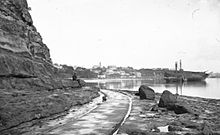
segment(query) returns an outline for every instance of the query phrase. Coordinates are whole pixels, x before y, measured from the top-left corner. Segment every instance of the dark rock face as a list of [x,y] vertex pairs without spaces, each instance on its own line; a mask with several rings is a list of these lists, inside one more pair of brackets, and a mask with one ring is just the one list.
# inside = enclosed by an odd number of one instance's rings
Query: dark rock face
[[[70,79],[64,79],[59,76],[59,70],[53,66],[48,48],[42,41],[41,36],[33,25],[32,19],[29,13],[29,8],[26,0],[0,0],[0,134],[4,130],[18,125],[25,122],[40,118],[46,117],[66,110],[77,103],[74,101],[81,102],[81,97],[87,102],[92,98],[98,96],[97,92],[89,91],[81,91],[73,90],[70,88],[77,88],[80,86],[78,82]],[[80,80],[81,87],[85,85],[84,81]]]
[[151,111],[156,111],[157,113],[158,109],[158,105],[156,104],[157,105],[153,105],[151,109]]
[[177,104],[177,100],[176,96],[169,91],[167,90],[166,90],[162,93],[158,106],[160,107],[173,108],[173,105],[174,107],[176,102]]
[[30,15],[28,11],[29,9],[28,5],[26,0],[1,0],[0,3],[0,79],[1,89],[5,88],[28,89],[33,87],[37,89],[53,89],[67,87],[73,87],[76,85],[69,79],[69,83],[63,82],[58,74],[58,69],[53,66],[51,60],[49,50],[46,45],[42,42],[42,38],[34,26]]
[[182,131],[182,128],[179,126],[169,125],[168,127],[168,131]]
[[0,22],[0,48],[2,52],[3,50],[18,54],[19,56],[32,58],[34,57],[38,58],[43,59],[48,62],[51,62],[49,51],[49,50],[46,45],[42,42],[42,39],[40,35],[36,30],[36,29],[33,25],[33,23],[30,15],[28,11],[28,6],[26,0],[1,0],[0,3],[0,15],[1,13]]
[[153,100],[155,99],[155,93],[153,89],[145,85],[141,85],[143,86],[140,86],[139,91],[140,99],[144,99]]
[[175,113],[178,114],[182,114],[187,113],[196,114],[192,109],[191,107],[186,104],[180,103],[176,103],[174,107],[173,105],[172,111],[173,109]]
[[86,82],[85,81],[81,79],[77,79],[77,81],[79,85],[79,87],[82,87],[86,85]]
[[189,105],[184,103],[185,102],[181,102],[177,100],[177,96],[173,94],[167,90],[165,90],[162,94],[160,99],[159,102],[158,106],[161,107],[169,109],[167,110],[171,110],[173,111],[177,114],[192,113],[190,114],[198,115],[197,112],[194,111]]
[[[0,77],[13,78],[37,78],[40,80],[42,80],[41,83],[45,83],[42,78],[46,78],[51,81],[55,81],[57,79],[48,79],[49,78],[56,78],[55,71],[57,70],[53,66],[51,62],[49,51],[47,47],[42,41],[40,34],[36,30],[36,28],[32,24],[32,20],[30,15],[28,11],[28,6],[26,0],[1,0],[0,3]],[[12,81],[8,81],[8,86],[13,85],[9,83]],[[52,82],[49,83],[52,85]]]
[[135,96],[140,96],[140,94],[139,93],[135,93]]

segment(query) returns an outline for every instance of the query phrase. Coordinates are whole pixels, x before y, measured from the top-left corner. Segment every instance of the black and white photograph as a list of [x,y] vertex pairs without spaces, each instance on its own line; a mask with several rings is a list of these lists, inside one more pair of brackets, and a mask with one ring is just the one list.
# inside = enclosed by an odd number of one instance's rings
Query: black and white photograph
[[220,0],[0,0],[0,135],[220,135]]

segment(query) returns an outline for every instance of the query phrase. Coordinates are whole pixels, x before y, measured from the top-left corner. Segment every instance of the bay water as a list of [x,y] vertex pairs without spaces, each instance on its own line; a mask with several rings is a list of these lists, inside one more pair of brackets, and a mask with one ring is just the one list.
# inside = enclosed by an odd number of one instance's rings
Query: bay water
[[153,88],[155,92],[157,92],[161,93],[165,90],[169,90],[170,91],[174,94],[178,93],[178,94],[182,95],[198,97],[209,98],[220,99],[220,78],[208,78],[204,81],[200,82],[186,82],[179,84],[181,83],[162,83],[154,80],[136,79],[102,79],[84,80],[88,83],[98,86],[102,88],[113,89],[118,89],[125,90],[138,91],[138,88],[142,85],[147,85],[152,88]]

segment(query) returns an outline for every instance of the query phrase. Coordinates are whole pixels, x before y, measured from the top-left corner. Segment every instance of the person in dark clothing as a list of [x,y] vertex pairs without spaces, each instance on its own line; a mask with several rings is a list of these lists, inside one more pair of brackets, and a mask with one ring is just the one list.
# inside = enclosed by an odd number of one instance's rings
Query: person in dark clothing
[[77,75],[74,71],[72,78],[73,81],[77,81]]
[[82,87],[80,80],[81,79],[77,79],[77,75],[74,71],[72,78],[73,81],[77,81],[79,85],[79,87]]

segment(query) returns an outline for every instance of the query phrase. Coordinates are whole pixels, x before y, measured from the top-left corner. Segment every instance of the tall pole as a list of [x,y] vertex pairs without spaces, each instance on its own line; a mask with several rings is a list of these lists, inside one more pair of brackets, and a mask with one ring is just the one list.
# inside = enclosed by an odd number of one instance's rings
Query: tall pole
[[180,58],[180,70],[182,70],[182,63]]
[[184,73],[183,72],[181,58],[180,61],[180,70],[181,76],[180,80],[181,86],[184,79]]
[[178,65],[176,61],[175,64],[175,72],[177,72]]
[[[177,80],[177,74],[178,66],[178,62],[175,62],[175,74]],[[176,82],[176,94],[178,94],[178,86]]]

